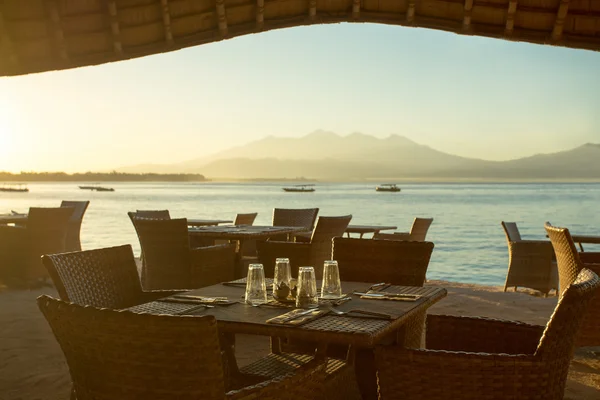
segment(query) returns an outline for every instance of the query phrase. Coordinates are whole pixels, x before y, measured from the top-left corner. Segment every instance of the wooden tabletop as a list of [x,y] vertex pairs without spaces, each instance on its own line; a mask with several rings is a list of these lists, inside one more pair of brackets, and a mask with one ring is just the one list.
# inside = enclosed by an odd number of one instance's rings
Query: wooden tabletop
[[264,238],[285,234],[306,231],[306,228],[302,227],[270,226],[241,225],[237,226],[217,226],[195,227],[190,227],[188,230],[190,234],[208,237],[216,237],[229,240],[238,240]]
[[188,226],[215,226],[221,224],[229,223],[233,223],[233,221],[231,220],[222,220],[202,219],[187,219],[187,222]]
[[579,243],[600,244],[600,236],[588,235],[572,235],[572,238],[574,242]]
[[27,214],[0,214],[0,224],[20,223],[28,221],[27,220]]
[[[292,339],[356,346],[360,348],[371,348],[390,334],[398,330],[412,317],[422,314],[432,305],[447,295],[446,289],[431,287],[413,287],[391,286],[385,292],[420,294],[421,298],[416,301],[367,300],[353,294],[352,299],[335,308],[344,311],[356,309],[386,313],[392,315],[394,319],[390,320],[349,316],[338,316],[331,313],[300,326],[290,326],[267,324],[267,320],[290,311],[293,308],[278,308],[267,306],[254,307],[243,303],[244,285],[232,286],[220,284],[194,290],[190,294],[212,297],[221,296],[239,302],[232,305],[217,305],[213,308],[191,311],[188,315],[215,315],[220,332],[226,333],[245,334],[285,337]],[[194,305],[175,303],[167,303],[155,301],[130,308],[130,311],[147,313],[187,315],[185,309]],[[371,283],[342,282],[344,293],[350,293],[354,290],[367,290]]]
[[377,233],[383,230],[394,230],[398,228],[395,226],[368,225],[348,225],[348,226],[345,232],[348,233],[356,233],[360,234],[371,233]]

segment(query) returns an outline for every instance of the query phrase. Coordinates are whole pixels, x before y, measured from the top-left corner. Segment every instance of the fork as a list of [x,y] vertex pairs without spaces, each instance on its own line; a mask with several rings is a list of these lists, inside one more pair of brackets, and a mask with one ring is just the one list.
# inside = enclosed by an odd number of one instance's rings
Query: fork
[[364,310],[352,309],[354,310],[345,311],[337,310],[333,308],[327,308],[329,312],[333,313],[333,314],[341,316],[353,314],[362,314],[366,317],[378,318],[383,319],[392,319],[392,316],[390,314],[374,312]]

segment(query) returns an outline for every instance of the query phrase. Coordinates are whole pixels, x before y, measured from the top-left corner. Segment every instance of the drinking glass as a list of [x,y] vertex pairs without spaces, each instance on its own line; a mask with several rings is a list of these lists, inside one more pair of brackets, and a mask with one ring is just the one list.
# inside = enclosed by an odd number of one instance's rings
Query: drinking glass
[[339,269],[337,261],[329,260],[324,262],[323,278],[322,283],[321,294],[321,298],[326,299],[336,299],[342,297],[342,291],[340,278]]
[[299,267],[296,302],[296,307],[301,308],[313,308],[318,307],[318,300],[317,296],[315,272],[313,266]]
[[279,300],[285,300],[289,298],[291,294],[291,270],[290,263],[288,258],[277,258],[275,264],[274,276],[273,285],[273,297]]
[[267,293],[263,264],[250,264],[248,271],[245,298],[245,302],[254,306],[266,303],[267,301]]

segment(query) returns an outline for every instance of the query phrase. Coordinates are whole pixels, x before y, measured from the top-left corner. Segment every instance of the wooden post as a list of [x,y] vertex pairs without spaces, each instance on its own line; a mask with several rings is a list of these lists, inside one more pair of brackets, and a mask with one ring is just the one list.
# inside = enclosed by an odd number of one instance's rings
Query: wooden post
[[216,0],[216,7],[218,18],[218,25],[220,33],[222,37],[226,37],[228,33],[228,30],[226,14],[224,0]]
[[316,17],[317,0],[310,0],[309,3],[309,18],[311,22],[315,21]]
[[256,21],[257,26],[257,30],[262,30],[264,26],[264,0],[257,0]]
[[471,16],[473,4],[473,0],[465,0],[464,7],[463,26],[463,30],[467,32],[470,28],[471,20]]
[[406,18],[407,22],[411,23],[414,21],[415,13],[415,4],[416,0],[409,0],[408,2],[408,6]]
[[54,38],[55,46],[59,56],[63,60],[68,62],[69,58],[63,31],[61,24],[60,15],[58,9],[57,0],[46,0],[45,5],[46,10],[50,17],[51,21],[51,27]]
[[123,50],[121,41],[119,24],[117,16],[117,8],[115,0],[109,0],[108,3],[109,14],[110,14],[111,29],[113,37],[113,47],[116,54],[121,55],[123,54]]
[[4,18],[4,3],[0,0],[0,41],[3,52],[8,59],[10,64],[14,67],[19,66],[19,61],[16,53],[13,48],[13,43],[11,39],[8,31],[6,28]]
[[557,15],[554,26],[552,34],[552,40],[559,41],[562,37],[563,29],[565,20],[568,12],[569,0],[561,0],[557,13]]
[[511,36],[513,32],[514,26],[514,20],[517,8],[517,0],[510,0],[508,5],[507,18],[505,28],[505,36]]
[[360,17],[360,12],[361,0],[353,0],[353,19],[359,19]]
[[168,46],[172,45],[174,41],[171,28],[171,24],[169,6],[168,0],[161,0],[163,18],[163,22],[165,33],[165,39]]

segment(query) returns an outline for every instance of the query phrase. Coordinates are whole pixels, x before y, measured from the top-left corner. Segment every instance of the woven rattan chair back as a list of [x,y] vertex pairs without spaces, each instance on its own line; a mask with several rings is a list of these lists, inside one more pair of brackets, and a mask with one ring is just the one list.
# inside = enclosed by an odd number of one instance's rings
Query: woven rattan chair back
[[27,278],[32,279],[47,278],[48,275],[40,260],[41,255],[50,254],[62,253],[66,251],[66,239],[69,226],[69,220],[74,210],[72,207],[47,208],[35,208],[33,207],[29,209],[27,223],[27,228],[29,247],[26,265],[26,272]]
[[214,316],[175,316],[142,314],[83,306],[65,302],[46,296],[39,296],[38,305],[48,322],[65,356],[73,383],[76,400],[159,399],[221,400],[225,398],[224,376],[216,322]]
[[258,213],[248,213],[244,214],[237,214],[234,223],[234,225],[253,225]]
[[[586,318],[590,311],[597,313],[591,303],[600,287],[600,279],[594,272],[588,269],[583,269],[578,275],[574,282],[564,290],[556,308],[546,327],[536,351],[536,355],[559,360],[568,360],[572,358],[575,345]],[[563,385],[566,378],[569,362],[561,363],[557,362],[556,365],[563,369],[564,376]]]
[[380,240],[336,237],[333,241],[333,248],[332,259],[338,261],[341,279],[345,281],[368,282],[384,282],[404,286],[423,286],[434,245],[430,242]]
[[433,218],[417,218],[413,222],[410,233],[410,240],[415,241],[424,242],[429,228],[433,222]]
[[190,247],[188,235],[187,219],[151,219],[134,217],[133,221],[140,243],[144,260],[143,265],[143,285],[145,289],[174,289],[183,288],[182,283],[189,282],[191,278],[190,260]]
[[557,261],[559,276],[559,293],[575,281],[578,275],[579,271],[583,268],[583,264],[580,259],[579,255],[568,229],[553,226],[546,222],[545,229],[554,249]]
[[[597,274],[600,274],[600,264],[586,264],[582,262],[580,258],[568,228],[561,228],[552,226],[547,222],[545,228],[554,248],[558,266],[560,291],[575,281],[583,268],[587,268],[593,271]],[[600,346],[600,293],[597,293],[594,297],[590,306],[583,320],[576,344],[578,347],[585,346]],[[560,294],[564,297],[564,292]]]
[[313,230],[319,209],[320,208],[298,209],[286,209],[274,208],[273,215],[273,226],[283,226],[304,227],[308,230]]
[[117,309],[126,308],[138,304],[142,291],[132,248],[129,244],[116,247],[43,256],[42,261],[49,273],[62,300],[82,305],[89,305],[97,307]]
[[508,243],[513,242],[521,241],[522,239],[518,228],[516,223],[514,222],[508,222],[502,221],[501,224],[504,230],[506,237]]
[[171,219],[169,210],[136,210],[136,212],[132,212],[128,213],[130,215],[130,219],[133,215],[133,217],[153,219]]
[[82,222],[86,211],[91,201],[61,201],[61,207],[73,207],[74,209],[73,213],[70,217],[66,240],[66,251],[81,251],[81,245],[80,234]]
[[321,279],[323,270],[323,265],[325,260],[330,260],[332,251],[332,241],[334,237],[342,237],[352,218],[352,215],[345,216],[325,217],[319,217],[315,228],[312,234],[310,244],[310,263],[314,268],[317,279]]

